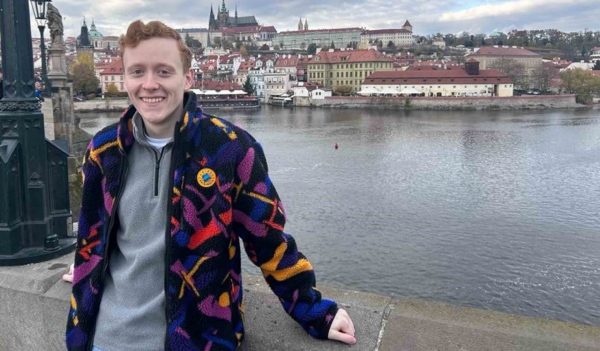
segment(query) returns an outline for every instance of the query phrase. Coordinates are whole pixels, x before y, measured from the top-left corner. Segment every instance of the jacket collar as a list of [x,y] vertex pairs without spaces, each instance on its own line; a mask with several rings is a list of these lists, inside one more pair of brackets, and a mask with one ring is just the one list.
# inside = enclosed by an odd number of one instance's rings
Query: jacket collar
[[[176,125],[175,129],[175,138],[177,139],[178,134],[183,136],[184,140],[189,140],[195,133],[196,129],[199,125],[199,122],[202,117],[202,111],[197,104],[196,95],[192,92],[185,92],[183,97],[184,113]],[[134,134],[133,117],[137,112],[132,103],[122,115],[118,123],[117,133],[118,137],[119,147],[123,152],[128,153],[135,141]]]

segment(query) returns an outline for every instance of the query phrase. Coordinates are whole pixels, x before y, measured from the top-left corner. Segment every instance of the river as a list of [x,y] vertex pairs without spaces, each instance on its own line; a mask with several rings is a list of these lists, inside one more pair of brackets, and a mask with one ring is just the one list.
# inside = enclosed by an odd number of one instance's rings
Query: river
[[[286,231],[295,237],[301,250],[314,264],[318,281],[329,285],[401,297],[417,297],[513,313],[600,325],[600,110],[464,112],[343,110],[299,108],[287,109],[266,106],[257,111],[217,113],[251,132],[262,144],[268,160],[271,177],[283,201],[288,217]],[[118,114],[81,114],[81,128],[91,133],[116,120]],[[243,270],[257,274],[257,269],[246,262]]]

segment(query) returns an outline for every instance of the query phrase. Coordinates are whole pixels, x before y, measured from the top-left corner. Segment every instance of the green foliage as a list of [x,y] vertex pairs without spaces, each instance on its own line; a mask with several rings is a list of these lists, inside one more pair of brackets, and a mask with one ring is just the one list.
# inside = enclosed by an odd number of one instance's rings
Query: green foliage
[[119,92],[120,94],[118,87],[112,82],[107,85],[104,95],[107,97],[115,97],[120,95]]
[[189,48],[194,49],[202,48],[202,43],[198,40],[190,36],[187,32],[184,39],[186,44]]
[[312,44],[309,44],[306,50],[308,55],[315,55],[316,53],[317,45],[314,43],[310,43]]
[[571,70],[565,71],[560,74],[562,82],[562,87],[566,93],[576,94],[577,102],[586,104],[591,103],[594,95],[600,95],[600,78],[593,75],[588,71],[580,69],[575,69]]
[[247,48],[243,45],[240,48],[240,55],[245,58],[247,58],[249,55]]
[[247,77],[245,82],[242,88],[248,95],[253,95],[255,91],[254,87],[253,86],[250,81],[250,77]]
[[595,64],[592,69],[595,70],[600,70],[600,60],[597,60],[595,63]]
[[70,74],[73,81],[73,89],[75,94],[89,95],[96,92],[99,86],[99,81],[95,74],[93,58],[92,54],[86,52],[84,53],[80,53],[74,63],[71,65]]

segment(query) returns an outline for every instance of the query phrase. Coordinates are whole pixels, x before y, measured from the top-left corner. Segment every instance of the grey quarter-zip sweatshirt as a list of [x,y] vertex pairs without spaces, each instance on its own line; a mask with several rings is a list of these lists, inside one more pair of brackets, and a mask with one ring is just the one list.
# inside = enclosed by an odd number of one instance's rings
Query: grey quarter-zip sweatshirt
[[164,283],[165,269],[165,236],[167,221],[167,210],[169,175],[172,146],[172,142],[161,148],[155,148],[148,141],[141,116],[137,113],[133,118],[135,142],[127,158],[128,163],[125,184],[117,210],[118,229],[116,235],[116,244],[110,255],[109,269],[105,278],[106,282],[100,306],[94,340],[94,346],[104,351],[164,350],[166,330]]

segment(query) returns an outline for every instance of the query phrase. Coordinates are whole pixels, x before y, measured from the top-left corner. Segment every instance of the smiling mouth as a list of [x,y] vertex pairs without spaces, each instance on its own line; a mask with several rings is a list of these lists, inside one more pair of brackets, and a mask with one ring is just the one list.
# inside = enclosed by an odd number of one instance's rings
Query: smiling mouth
[[144,102],[149,103],[157,103],[162,101],[166,98],[162,97],[143,97],[140,99]]

